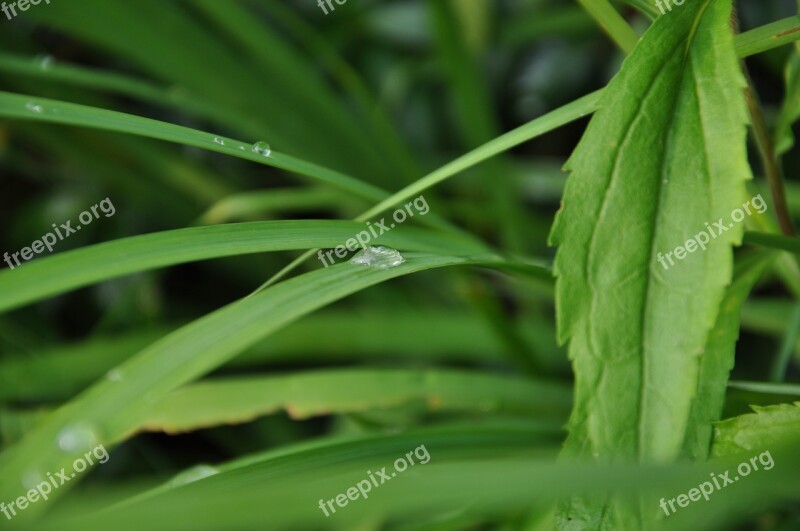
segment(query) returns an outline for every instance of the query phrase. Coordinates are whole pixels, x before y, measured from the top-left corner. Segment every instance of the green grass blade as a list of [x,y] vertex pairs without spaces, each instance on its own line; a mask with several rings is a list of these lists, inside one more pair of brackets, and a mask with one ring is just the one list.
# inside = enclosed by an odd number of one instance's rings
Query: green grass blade
[[[389,362],[413,361],[421,365],[440,363],[500,367],[515,365],[492,330],[474,314],[441,308],[431,309],[408,309],[377,307],[372,305],[367,312],[328,311],[310,315],[256,344],[225,365],[232,370],[261,369],[293,363],[341,364],[359,362],[372,365]],[[119,335],[96,337],[62,347],[31,349],[30,355],[5,361],[0,366],[0,401],[50,402],[69,398],[140,350],[176,329],[176,325],[132,332]],[[538,331],[527,322],[521,328],[527,342],[549,357],[561,357],[546,325]],[[312,349],[308,348],[308,337],[326,337]]]
[[740,58],[745,58],[754,55],[800,40],[800,16],[792,16],[748,31],[741,34],[736,37],[736,45],[737,53]]
[[800,254],[800,239],[785,236],[777,234],[773,234],[760,232],[746,232],[744,236],[744,243],[748,244],[757,245],[761,247],[785,251],[796,254]]
[[[388,269],[379,269],[346,263],[302,275],[277,285],[254,296],[229,305],[185,326],[142,351],[118,367],[115,378],[101,381],[49,416],[21,441],[0,455],[0,467],[4,472],[6,480],[0,484],[0,499],[12,499],[17,495],[23,478],[66,466],[90,446],[118,441],[135,429],[143,411],[151,404],[161,399],[169,392],[215,369],[255,343],[303,316],[356,292],[397,277],[433,268],[473,265],[491,265],[498,262],[491,257],[465,258],[407,253],[405,263]],[[25,517],[34,517],[35,505],[26,512]],[[53,492],[62,495],[69,489],[63,488]],[[63,443],[77,439],[81,442],[75,445]]]
[[306,211],[325,209],[335,209],[352,198],[335,190],[302,188],[272,188],[267,190],[258,190],[240,193],[223,198],[212,205],[199,219],[198,224],[217,224],[235,221],[250,221],[254,218],[262,218],[293,210]]
[[199,148],[267,165],[320,181],[371,200],[380,200],[387,194],[381,189],[336,171],[300,159],[287,154],[274,151],[268,156],[254,152],[253,143],[247,143],[176,125],[124,113],[42,98],[5,92],[0,92],[0,117],[32,121],[87,127],[147,137]]
[[596,91],[496,138],[454,160],[399,191],[359,216],[358,220],[367,220],[401,202],[411,198],[457,174],[510,149],[571,122],[591,114],[596,110],[602,91]]
[[231,129],[251,135],[259,136],[259,129],[248,116],[231,109],[220,109],[217,105],[207,102],[184,91],[169,90],[154,83],[133,77],[91,68],[58,62],[51,58],[31,57],[5,53],[0,53],[0,72],[15,76],[21,76],[50,84],[54,82],[95,91],[101,91],[124,96],[171,110],[182,109],[197,117],[202,117]]
[[203,381],[174,391],[150,407],[144,415],[140,428],[144,431],[184,432],[218,425],[246,422],[260,416],[285,410],[291,418],[300,420],[322,415],[362,412],[411,404],[431,412],[469,412],[518,414],[531,415],[540,420],[549,420],[556,426],[567,418],[571,401],[571,387],[563,384],[535,381],[506,376],[435,369],[422,371],[402,369],[342,369],[263,377],[243,377]]
[[600,27],[608,34],[618,47],[626,54],[630,54],[640,38],[625,20],[607,0],[578,0],[578,2],[597,22]]
[[[179,229],[117,240],[67,252],[27,263],[13,270],[7,269],[0,272],[0,311],[6,311],[34,301],[105,280],[137,272],[189,262],[222,257],[273,251],[299,250],[322,247],[331,248],[340,245],[364,229],[364,224],[347,221],[268,221]],[[376,240],[395,249],[470,254],[482,252],[484,248],[463,240],[409,227],[398,227]]]

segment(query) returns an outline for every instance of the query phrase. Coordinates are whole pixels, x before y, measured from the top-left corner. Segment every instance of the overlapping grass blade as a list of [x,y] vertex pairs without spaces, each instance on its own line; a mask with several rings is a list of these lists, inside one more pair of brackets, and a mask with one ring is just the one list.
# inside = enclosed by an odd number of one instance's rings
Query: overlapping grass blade
[[[0,311],[8,310],[50,296],[120,276],[192,261],[270,251],[298,250],[321,247],[336,247],[365,229],[363,224],[346,221],[309,220],[305,221],[270,221],[187,228],[128,238],[95,245],[38,260],[13,269],[0,272]],[[485,248],[450,236],[408,227],[399,227],[376,240],[395,248],[421,251],[450,252],[463,255],[485,252]]]
[[[301,420],[321,415],[357,413],[401,407],[413,407],[415,413],[457,413],[515,415],[530,417],[559,432],[569,412],[571,400],[571,387],[565,384],[474,372],[440,369],[415,370],[411,369],[356,369],[317,370],[274,376],[253,376],[205,380],[170,392],[164,398],[149,406],[142,416],[136,431],[160,431],[172,434],[192,431],[227,424],[239,424],[284,410],[293,419]],[[26,416],[33,419],[41,418],[41,412],[12,411],[0,412],[0,425],[7,427],[5,433],[17,438],[36,423],[23,421]]]
[[[187,478],[147,492],[101,513],[91,515],[92,501],[76,504],[70,511],[75,521],[61,515],[39,525],[44,529],[74,530],[95,527],[130,529],[167,522],[178,529],[214,529],[224,526],[248,528],[268,522],[278,528],[334,528],[353,529],[365,521],[380,524],[403,518],[405,523],[438,520],[455,512],[470,516],[470,521],[529,510],[532,498],[536,507],[577,490],[596,494],[613,490],[626,494],[680,492],[738,463],[732,459],[695,467],[686,465],[598,467],[552,462],[552,448],[535,425],[495,422],[461,426],[418,429],[397,435],[351,439],[328,439],[277,450],[204,470],[217,473],[187,484]],[[765,501],[779,497],[798,498],[794,483],[800,460],[788,447],[773,450],[776,467],[766,474],[756,474],[713,502],[717,519],[727,511],[737,513],[723,518],[729,522],[758,509]],[[430,455],[429,463],[415,465],[371,491],[367,499],[359,499],[326,518],[318,503],[333,498],[385,466],[391,475],[393,461],[423,444]],[[710,504],[694,504],[666,522],[668,528],[697,531],[710,529],[713,519],[697,519]]]
[[[439,363],[501,367],[515,367],[517,362],[505,352],[494,331],[475,314],[443,308],[413,310],[394,307],[378,307],[371,305],[368,311],[326,311],[308,316],[256,344],[225,365],[231,370],[239,371],[256,367],[263,369],[288,363],[321,364],[361,363],[374,365],[390,362],[411,361],[424,365]],[[66,346],[32,351],[29,356],[9,360],[0,365],[0,401],[50,402],[69,398],[140,350],[176,329],[176,326],[131,331],[118,335],[96,337]],[[545,358],[561,358],[546,322],[534,327],[527,319],[524,324],[518,322],[525,341]],[[308,337],[326,337],[309,350]]]
[[[71,446],[58,445],[62,437],[75,437],[88,444],[111,443],[122,439],[135,428],[143,411],[171,391],[211,371],[252,345],[303,316],[351,294],[390,279],[433,268],[474,265],[494,265],[503,263],[492,256],[465,258],[426,254],[406,253],[406,263],[386,270],[346,263],[298,276],[253,296],[231,304],[189,324],[142,351],[116,369],[115,377],[98,383],[48,417],[20,442],[0,455],[0,466],[6,479],[0,484],[0,499],[13,498],[17,493],[19,482],[33,471],[59,470],[71,462],[79,452]],[[33,518],[34,506],[27,510]],[[56,493],[64,494],[67,489],[63,488]]]
[[246,422],[256,417],[284,410],[293,418],[299,420],[326,414],[355,413],[412,404],[431,412],[472,412],[529,415],[558,427],[567,417],[571,400],[571,387],[564,384],[473,372],[433,369],[424,371],[404,369],[341,369],[262,377],[243,377],[203,381],[174,391],[150,407],[143,417],[140,429],[147,431],[184,432],[221,424]]
[[344,174],[275,150],[269,156],[256,152],[254,144],[230,139],[181,126],[123,113],[64,102],[5,92],[0,92],[0,117],[88,127],[142,136],[196,147],[271,166],[323,182],[368,199],[380,200],[387,194],[379,188]]

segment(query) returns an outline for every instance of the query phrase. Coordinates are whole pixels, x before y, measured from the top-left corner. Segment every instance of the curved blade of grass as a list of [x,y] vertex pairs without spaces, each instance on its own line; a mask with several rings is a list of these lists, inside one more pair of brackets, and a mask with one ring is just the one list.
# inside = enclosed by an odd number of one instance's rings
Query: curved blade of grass
[[[80,6],[51,3],[47,9],[29,10],[25,17],[93,47],[97,52],[114,63],[121,61],[179,90],[184,87],[211,105],[245,114],[261,132],[255,140],[266,140],[297,156],[363,179],[375,178],[377,183],[388,166],[376,157],[374,147],[363,141],[356,143],[350,140],[356,135],[368,139],[359,122],[341,108],[338,119],[332,120],[326,106],[337,106],[338,100],[325,79],[314,69],[312,60],[293,54],[293,61],[273,66],[283,68],[264,69],[238,46],[204,21],[191,2],[164,2],[160,0],[138,0],[135,5],[124,1],[82,0]],[[309,70],[316,75],[312,84],[316,90],[298,86],[296,71]],[[298,120],[297,109],[303,109],[315,120]],[[273,32],[268,19],[262,18],[261,32]],[[102,20],[91,18],[87,14],[103,12]]]
[[[122,239],[78,249],[27,263],[13,270],[0,270],[0,311],[6,311],[43,298],[113,278],[137,272],[200,260],[270,251],[298,250],[319,247],[333,247],[340,245],[363,229],[363,224],[348,221],[306,220],[255,222],[180,229]],[[448,236],[409,227],[399,227],[380,237],[382,243],[400,249],[468,254],[486,251],[482,247]]]
[[551,421],[556,427],[567,418],[571,401],[571,387],[565,384],[529,380],[511,376],[439,369],[426,370],[390,369],[344,369],[303,372],[298,374],[260,377],[242,377],[204,381],[175,390],[149,408],[140,424],[142,431],[184,432],[218,425],[247,422],[257,417],[285,410],[291,418],[300,420],[322,415],[361,412],[413,404],[432,412],[489,412],[534,415],[537,419]]
[[[571,387],[560,383],[537,381],[511,376],[442,369],[415,370],[405,369],[360,369],[319,370],[274,376],[229,377],[206,380],[177,389],[150,406],[143,414],[137,431],[165,432],[171,434],[187,432],[225,424],[240,424],[284,410],[294,419],[302,420],[321,415],[349,414],[413,405],[421,412],[454,412],[488,414],[510,414],[532,416],[553,426],[556,433],[568,416],[571,400]],[[18,438],[33,426],[34,422],[26,422],[25,417],[40,419],[43,412],[27,412],[8,411],[0,413],[0,425],[5,427],[5,434]]]
[[[476,315],[439,308],[413,310],[371,306],[368,311],[328,311],[310,315],[258,343],[227,364],[232,369],[261,368],[290,363],[336,364],[362,362],[375,364],[390,361],[413,361],[420,364],[455,363],[461,365],[490,364],[494,367],[513,366],[515,361],[506,354],[495,333]],[[23,358],[6,360],[0,366],[0,401],[47,402],[69,398],[143,348],[179,327],[135,331],[115,336],[94,338],[66,346],[43,350],[35,350]],[[550,327],[543,325],[544,330],[537,330],[526,321],[526,326],[520,327],[526,341],[550,357],[559,356],[554,340],[549,335]],[[308,337],[323,337],[327,338],[309,350]]]
[[337,208],[344,202],[346,203],[349,197],[335,190],[310,188],[273,188],[266,190],[258,190],[240,193],[228,196],[214,203],[198,220],[198,224],[217,224],[235,221],[247,221],[256,216],[261,217],[294,210],[306,211]]
[[[461,265],[494,265],[500,262],[491,256],[465,258],[407,253],[405,263],[389,269],[379,269],[346,263],[298,276],[254,296],[231,304],[189,324],[140,352],[119,367],[114,378],[101,381],[49,416],[21,441],[0,455],[0,469],[4,472],[0,487],[0,499],[12,499],[32,476],[65,467],[90,446],[118,441],[135,429],[142,412],[169,392],[213,370],[257,342],[305,315],[356,292],[390,279],[428,269]],[[32,517],[38,508],[31,506],[23,517]],[[63,487],[53,494],[63,495],[67,489]],[[77,439],[80,444],[64,444]]]
[[743,239],[744,243],[761,246],[767,248],[785,251],[796,254],[800,254],[800,239],[785,236],[777,234],[773,234],[760,232],[746,232]]
[[217,105],[205,101],[185,91],[170,90],[148,81],[133,77],[88,67],[58,62],[51,57],[32,57],[0,52],[0,72],[16,76],[23,76],[47,82],[63,83],[72,86],[121,95],[167,109],[182,109],[198,117],[202,117],[240,132],[255,136],[260,135],[260,128],[256,126],[251,118],[232,109],[220,109]]
[[[628,466],[601,467],[552,462],[549,449],[530,445],[542,440],[535,427],[489,423],[476,426],[418,429],[401,434],[357,439],[337,439],[288,447],[205,470],[218,473],[189,483],[190,470],[171,484],[156,488],[93,516],[91,502],[78,503],[69,510],[76,520],[56,515],[38,527],[46,529],[142,529],[169,522],[178,529],[259,528],[266,522],[278,529],[358,528],[366,522],[374,526],[391,525],[408,530],[413,522],[436,521],[446,515],[461,514],[472,517],[506,515],[512,517],[530,508],[532,498],[537,506],[577,491],[599,494],[612,489],[627,494],[677,492],[708,479],[709,473],[730,468],[732,460],[715,462],[710,465]],[[360,498],[326,518],[318,505],[369,477],[366,472],[386,469],[391,473],[393,461],[423,445],[431,459],[425,464],[412,454],[416,464],[372,490],[366,500]],[[798,459],[790,450],[774,451],[775,463],[783,463],[768,474],[747,479],[749,496],[771,483],[770,496],[779,492],[797,495],[795,482]],[[690,518],[680,529],[695,530],[713,528],[692,525]],[[95,508],[108,507],[96,501]]]
[[[5,117],[95,128],[139,135],[194,146],[269,165],[328,183],[366,198],[380,201],[387,195],[383,190],[343,174],[285,154],[275,153],[270,157],[263,157],[251,151],[252,145],[224,138],[225,146],[215,143],[213,135],[184,127],[117,112],[29,96],[0,92],[0,117]],[[499,137],[457,159],[401,190],[363,214],[359,219],[365,220],[479,163],[535,137],[594,112],[603,90],[588,95]],[[735,41],[737,54],[741,58],[768,50],[800,39],[800,16],[795,16],[737,35]],[[37,113],[28,109],[29,102],[43,106],[43,112]],[[53,109],[60,109],[58,114],[53,113]]]
[[[409,199],[459,173],[527,141],[594,112],[596,108],[603,90],[594,92],[494,139],[454,160],[424,177],[407,186],[358,216],[356,221],[366,221],[405,200]],[[311,250],[298,257],[270,278],[257,289],[255,293],[272,286],[313,255],[316,250]]]
[[792,383],[759,382],[739,381],[732,381],[727,386],[732,389],[770,395],[778,395],[795,396],[800,398],[800,384]]
[[646,15],[651,20],[657,18],[660,14],[658,8],[652,4],[652,0],[627,0],[623,2],[637,9],[642,13]]
[[[491,25],[492,11],[488,10],[488,4],[470,2],[462,3],[430,1],[427,5],[434,36],[437,60],[441,65],[446,82],[451,88],[451,94],[459,128],[458,134],[460,142],[469,147],[480,146],[499,135],[502,131],[480,61],[480,54],[484,51],[474,49],[476,45],[472,40],[480,41],[482,37],[473,37],[470,33],[472,25],[475,36],[485,31],[478,28],[484,25]],[[488,201],[492,205],[493,217],[498,227],[502,248],[510,252],[521,252],[525,249],[527,224],[524,215],[524,208],[517,199],[518,192],[510,165],[503,156],[488,161],[485,166],[477,169],[476,179],[480,180]]]
[[[499,137],[471,151],[429,174],[394,194],[360,216],[359,220],[368,219],[406,200],[443,181],[500,153],[571,122],[594,113],[598,107],[598,103],[605,89],[601,89],[553,111]],[[793,42],[800,39],[800,16],[787,18],[769,25],[737,35],[734,40],[737,56],[742,58]]]
[[77,392],[118,364],[170,332],[171,328],[158,328],[151,330],[140,330],[110,338],[97,338],[72,345],[32,352],[24,358],[5,359],[0,366],[0,403],[11,401],[31,402],[64,399]]
[[253,144],[222,137],[182,126],[124,113],[60,101],[0,91],[0,117],[86,127],[137,135],[200,148],[274,167],[323,182],[371,200],[381,200],[387,193],[377,187],[336,171],[300,159],[287,154],[273,151],[268,157],[254,151]]
[[419,173],[418,164],[409,148],[398,133],[388,114],[356,69],[344,59],[337,48],[330,46],[330,41],[311,20],[295,10],[289,5],[278,2],[261,3],[260,8],[266,11],[286,33],[292,36],[297,45],[305,48],[307,54],[318,60],[328,76],[339,83],[343,91],[349,93],[360,109],[361,114],[374,128],[374,137],[380,140],[386,146],[387,154],[398,166],[403,176],[408,180]]
[[596,110],[603,90],[594,92],[498,137],[450,162],[444,166],[423,177],[384,200],[359,216],[357,220],[367,220],[405,200],[413,197],[455,175],[514,147],[592,113]]
[[787,59],[784,69],[784,82],[785,86],[783,102],[775,122],[773,134],[773,142],[778,156],[783,155],[791,150],[795,143],[794,134],[792,130],[793,125],[800,119],[800,44],[796,43],[794,48]]
[[395,165],[386,165],[375,146],[383,140],[366,135],[346,106],[340,104],[337,94],[324,83],[315,64],[308,61],[289,45],[290,41],[269,26],[248,7],[235,2],[222,4],[213,0],[198,0],[193,3],[194,8],[203,13],[218,29],[217,34],[227,36],[243,51],[242,56],[251,59],[258,72],[270,72],[270,87],[274,90],[280,85],[285,96],[280,101],[289,108],[305,108],[321,123],[339,124],[337,131],[340,142],[347,138],[350,145],[360,147],[361,165],[365,167],[384,168],[384,172],[374,177],[383,183],[385,174],[393,174],[396,170]]
[[631,53],[639,40],[639,36],[609,2],[608,0],[578,0],[578,3],[596,20],[598,24],[611,38],[622,51],[627,54]]
[[[86,127],[136,135],[200,148],[256,162],[288,171],[332,186],[371,201],[379,201],[389,194],[380,188],[339,172],[287,154],[273,151],[267,156],[256,152],[253,145],[177,125],[119,112],[65,102],[0,91],[0,117]],[[456,228],[431,212],[420,222],[452,232],[460,232]]]
[[[297,445],[217,466],[218,474],[181,486],[180,475],[173,484],[153,489],[106,512],[74,524],[86,529],[99,529],[110,525],[126,527],[125,516],[137,511],[140,524],[169,521],[179,529],[259,528],[266,522],[276,529],[312,529],[324,524],[335,524],[345,529],[358,528],[353,521],[365,518],[364,510],[375,517],[386,510],[390,500],[410,515],[413,510],[406,505],[413,500],[413,508],[426,514],[457,510],[467,502],[472,506],[481,495],[476,491],[463,499],[463,489],[457,489],[458,495],[441,495],[453,491],[440,482],[448,476],[436,474],[437,480],[431,484],[425,479],[437,466],[457,475],[446,482],[462,482],[469,477],[470,484],[482,483],[489,497],[488,505],[495,505],[508,494],[509,487],[494,489],[501,474],[517,469],[517,473],[504,477],[518,487],[510,490],[519,493],[513,505],[518,507],[523,498],[530,504],[530,492],[517,483],[524,477],[544,488],[540,474],[553,466],[540,456],[553,454],[552,450],[537,448],[531,444],[554,443],[535,425],[493,422],[484,425],[429,428],[388,436],[337,439]],[[318,508],[319,497],[327,498],[367,477],[367,470],[378,471],[423,444],[431,457],[424,466],[416,457],[414,467],[370,493],[369,499],[332,515],[336,522],[330,522]],[[212,497],[213,490],[225,498],[244,495],[235,506],[213,515],[205,501]],[[437,492],[432,501],[424,504],[408,487],[423,488],[427,497]],[[196,510],[175,518],[192,496],[198,501]],[[57,517],[49,523],[62,529],[76,529],[68,521]],[[276,498],[271,494],[280,482],[290,490]],[[497,467],[481,482],[476,473],[490,470],[492,464]],[[75,516],[85,518],[86,509],[76,507]],[[141,511],[144,506],[150,507],[146,515]]]
[[735,42],[738,56],[743,58],[758,54],[769,50],[778,47],[800,40],[800,16],[792,16],[748,31],[737,35]]

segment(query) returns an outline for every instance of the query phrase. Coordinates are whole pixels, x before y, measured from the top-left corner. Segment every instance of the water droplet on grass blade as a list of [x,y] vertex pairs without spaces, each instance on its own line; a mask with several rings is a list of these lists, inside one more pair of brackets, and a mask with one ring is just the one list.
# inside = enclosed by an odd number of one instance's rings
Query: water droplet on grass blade
[[23,473],[21,480],[22,486],[27,490],[33,489],[45,479],[43,474],[37,470],[29,469]]
[[53,55],[49,55],[40,55],[35,58],[35,62],[37,63],[40,69],[45,71],[50,69],[54,61]]
[[379,246],[375,247],[370,246],[358,252],[349,262],[353,264],[362,265],[378,269],[388,269],[400,265],[406,261],[397,250],[386,247]]
[[44,108],[40,105],[33,102],[29,102],[26,104],[26,108],[30,111],[37,113],[42,113]]
[[177,487],[191,483],[219,473],[218,469],[212,466],[203,464],[195,466],[178,474],[167,483],[171,487]]
[[120,369],[115,368],[110,370],[109,370],[106,375],[107,379],[113,382],[117,382],[121,381],[123,377],[122,372]]
[[225,144],[224,140],[220,137],[214,137],[213,142],[217,144],[222,145],[224,146]]
[[69,453],[75,453],[84,451],[90,449],[96,445],[98,441],[98,436],[92,426],[87,423],[75,423],[64,428],[57,436],[57,443],[59,448],[63,451]]
[[265,157],[269,157],[271,153],[271,148],[269,144],[260,140],[253,145],[253,151],[256,153]]

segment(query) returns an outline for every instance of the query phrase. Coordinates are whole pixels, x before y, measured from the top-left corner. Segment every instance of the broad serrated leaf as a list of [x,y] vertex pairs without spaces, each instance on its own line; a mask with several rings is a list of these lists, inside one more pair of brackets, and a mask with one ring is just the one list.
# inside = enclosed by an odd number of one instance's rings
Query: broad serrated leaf
[[787,443],[795,439],[800,431],[800,401],[793,404],[783,404],[765,407],[753,407],[755,413],[743,415],[726,420],[717,424],[714,429],[714,438],[712,453],[715,457],[734,455],[744,452],[773,448]]
[[770,251],[749,256],[737,265],[733,281],[725,293],[716,322],[710,335],[700,362],[700,371],[689,424],[693,428],[686,431],[685,453],[696,459],[707,459],[710,449],[713,423],[719,420],[722,414],[730,372],[734,365],[735,344],[739,336],[739,328],[741,308],[753,287],[762,275],[766,267],[778,256]]
[[[602,460],[670,461],[681,455],[686,434],[699,428],[690,424],[704,350],[732,273],[732,244],[741,242],[742,225],[729,224],[731,212],[745,201],[744,181],[751,177],[745,152],[746,114],[742,91],[744,81],[738,65],[729,23],[731,2],[707,0],[689,3],[656,21],[609,86],[586,133],[566,167],[572,171],[550,240],[559,247],[556,263],[559,340],[569,341],[576,381],[575,402],[565,454]],[[622,528],[639,525],[638,518],[617,507],[617,511],[603,510],[601,506],[564,512],[563,527]],[[722,218],[726,228],[704,248],[664,266],[659,259]]]

